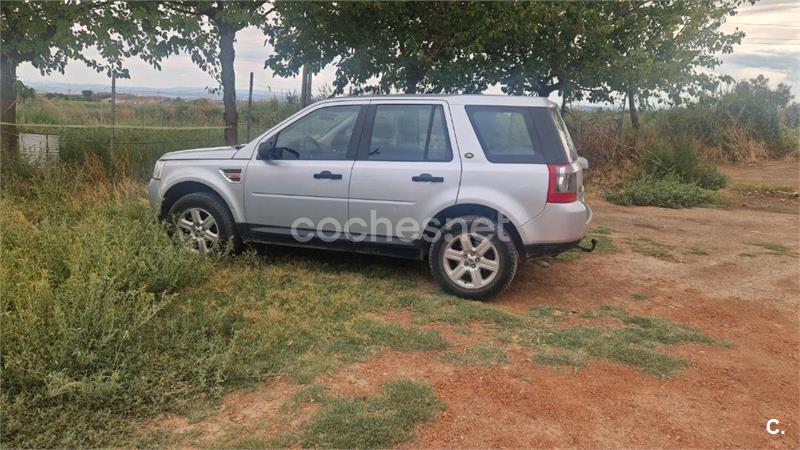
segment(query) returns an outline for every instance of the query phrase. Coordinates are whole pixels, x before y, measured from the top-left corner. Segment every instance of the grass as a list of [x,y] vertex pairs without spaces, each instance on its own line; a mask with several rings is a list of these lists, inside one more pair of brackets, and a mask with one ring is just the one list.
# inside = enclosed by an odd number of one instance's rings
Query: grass
[[754,246],[760,247],[770,251],[766,254],[781,256],[799,257],[798,252],[794,252],[788,247],[784,245],[779,243],[767,242],[750,242],[747,244]]
[[539,364],[551,366],[561,366],[584,367],[588,365],[587,355],[583,354],[579,352],[562,350],[549,347],[544,347],[535,353],[531,360]]
[[660,258],[670,257],[671,255],[670,250],[673,248],[647,237],[639,237],[635,239],[629,239],[625,241],[631,246],[633,251],[642,255]]
[[637,292],[630,294],[631,299],[639,301],[646,300],[650,297],[648,295],[643,293]]
[[304,392],[292,407],[296,408],[305,403],[319,403],[322,407],[312,417],[295,428],[283,431],[280,436],[262,437],[249,435],[245,432],[232,433],[210,445],[217,448],[281,448],[290,447],[313,448],[387,448],[412,439],[419,424],[430,421],[441,411],[445,409],[445,405],[439,400],[430,386],[422,382],[411,380],[397,380],[383,385],[380,393],[371,397],[355,397],[337,398],[315,387],[313,397]]
[[[595,310],[584,311],[580,316],[588,320],[603,318],[616,320],[617,326],[591,326],[581,325],[552,327],[550,318],[557,317],[558,308],[538,307],[525,316],[498,310],[487,305],[462,301],[443,296],[408,296],[406,303],[413,311],[418,322],[463,323],[480,322],[494,332],[497,339],[507,344],[520,345],[534,352],[533,360],[537,361],[535,354],[541,352],[546,355],[554,351],[563,353],[562,358],[578,360],[585,355],[605,359],[635,368],[651,375],[661,377],[675,376],[690,363],[686,359],[663,352],[663,347],[690,342],[724,346],[729,344],[709,337],[699,330],[691,326],[663,319],[630,315],[625,309],[606,306]],[[556,357],[539,356],[549,361]],[[410,297],[417,298],[413,302]]]
[[466,349],[463,353],[455,352],[445,352],[441,357],[442,361],[450,362],[461,365],[469,365],[481,367],[495,367],[505,365],[508,361],[508,357],[505,351],[501,348],[490,343],[483,343]]
[[385,448],[413,438],[416,425],[430,420],[445,407],[437,398],[431,387],[423,383],[405,380],[385,384],[380,394],[367,399],[356,397],[335,400],[328,403],[307,423],[302,426],[296,443],[303,448]]
[[683,208],[718,205],[724,203],[724,199],[721,194],[704,189],[693,183],[687,183],[674,176],[668,176],[660,177],[652,175],[642,175],[634,179],[617,185],[602,194],[605,199],[612,203],[627,206],[652,206],[668,208]]
[[[587,247],[591,247],[591,240],[595,239],[597,243],[594,251],[601,254],[618,252],[618,248],[610,237],[613,232],[611,228],[602,226],[590,229],[581,243],[582,246]],[[563,261],[571,261],[586,253],[579,249],[573,249],[558,255],[556,259]]]
[[120,446],[129,441],[143,418],[262,380],[265,375],[283,375],[302,383],[312,382],[318,374],[375,355],[387,347],[403,351],[444,350],[448,345],[437,331],[386,322],[380,318],[385,310],[401,307],[400,297],[425,268],[397,270],[404,262],[391,260],[382,265],[368,264],[369,258],[325,259],[275,252],[266,259],[253,253],[237,257],[199,258],[172,242],[146,206],[141,185],[129,180],[90,182],[86,179],[106,179],[101,164],[87,164],[73,170],[56,168],[29,179],[5,179],[0,218],[3,231],[0,259],[0,344],[3,350],[2,445],[12,447]]
[[701,248],[697,247],[692,247],[685,253],[698,256],[709,256],[710,254],[709,252]]

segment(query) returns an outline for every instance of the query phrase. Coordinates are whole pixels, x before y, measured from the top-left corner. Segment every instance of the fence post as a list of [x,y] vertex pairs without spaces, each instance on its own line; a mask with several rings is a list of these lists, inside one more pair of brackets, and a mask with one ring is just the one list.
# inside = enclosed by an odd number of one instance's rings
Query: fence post
[[113,157],[115,134],[115,116],[116,110],[115,106],[116,94],[116,73],[112,72],[111,97],[111,135],[110,146]]
[[246,132],[247,142],[250,142],[250,137],[252,118],[251,110],[252,106],[253,81],[253,76],[254,76],[253,72],[250,72],[249,87],[248,103],[247,116],[247,125]]

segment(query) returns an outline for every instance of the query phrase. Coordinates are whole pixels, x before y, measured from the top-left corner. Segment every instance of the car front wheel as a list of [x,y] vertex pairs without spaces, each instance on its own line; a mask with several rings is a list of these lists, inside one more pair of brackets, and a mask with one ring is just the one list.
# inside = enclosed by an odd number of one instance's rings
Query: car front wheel
[[480,216],[464,216],[454,219],[450,219],[438,233],[429,250],[429,263],[433,276],[445,290],[460,297],[472,299],[487,299],[503,291],[513,279],[518,263],[518,254],[509,233],[502,233],[496,222],[488,218]]
[[213,251],[224,249],[229,242],[234,250],[238,249],[239,239],[236,233],[235,223],[231,214],[224,202],[214,194],[202,192],[187,195],[177,200],[170,209],[169,216],[175,233],[192,251],[202,254],[208,254]]

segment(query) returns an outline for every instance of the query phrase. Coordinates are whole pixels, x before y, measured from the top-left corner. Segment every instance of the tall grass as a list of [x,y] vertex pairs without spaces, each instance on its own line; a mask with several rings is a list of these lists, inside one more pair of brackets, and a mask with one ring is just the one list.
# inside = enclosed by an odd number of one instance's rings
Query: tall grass
[[[111,129],[91,126],[111,125],[111,105],[106,102],[53,99],[39,96],[20,105],[18,109],[18,133],[59,134],[60,158],[67,162],[79,162],[88,156],[99,157],[107,169],[114,170],[121,165],[134,170],[135,177],[142,178],[149,176],[155,161],[166,152],[191,148],[221,146],[226,146],[222,129],[198,130],[160,129],[134,129],[118,128],[115,132],[115,146],[111,149]],[[117,105],[116,125],[169,127],[206,126],[224,126],[221,104],[207,100],[186,101],[178,99],[146,103],[122,103]],[[270,101],[254,103],[252,107],[251,139],[298,110],[297,105],[284,102]],[[246,142],[246,104],[237,104],[240,119],[239,134],[240,142]],[[59,125],[84,125],[89,128],[72,128]],[[47,127],[28,126],[24,124],[53,124]]]

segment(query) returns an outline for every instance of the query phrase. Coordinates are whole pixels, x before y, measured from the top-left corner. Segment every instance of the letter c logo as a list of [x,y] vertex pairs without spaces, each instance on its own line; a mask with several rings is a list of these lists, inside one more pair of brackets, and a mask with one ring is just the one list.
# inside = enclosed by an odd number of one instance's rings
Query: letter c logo
[[768,434],[774,435],[781,434],[785,434],[785,431],[778,429],[773,427],[773,425],[778,425],[781,423],[776,419],[769,419],[766,423],[766,430]]

